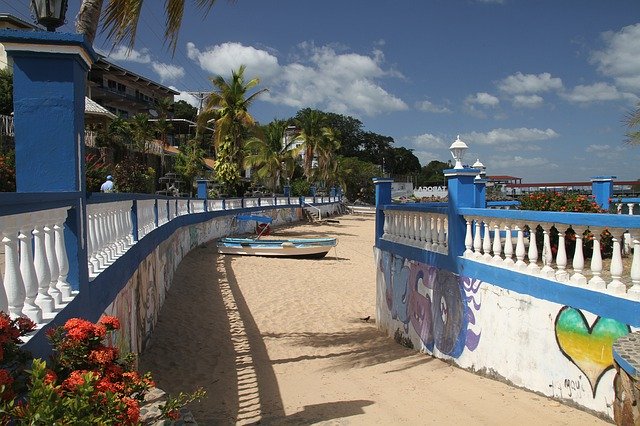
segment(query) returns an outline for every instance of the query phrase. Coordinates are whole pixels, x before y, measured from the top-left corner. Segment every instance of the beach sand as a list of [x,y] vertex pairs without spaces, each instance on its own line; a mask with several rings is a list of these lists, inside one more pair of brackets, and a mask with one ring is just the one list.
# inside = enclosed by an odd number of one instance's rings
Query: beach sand
[[336,236],[339,245],[322,260],[282,259],[217,255],[214,241],[194,250],[182,261],[163,307],[149,346],[140,357],[140,370],[152,372],[159,388],[173,395],[202,387],[208,392],[205,400],[188,406],[198,424],[324,424],[335,425],[408,424],[598,424],[604,422],[594,416],[538,395],[478,376],[401,346],[378,330],[375,323],[375,270],[373,260],[374,218],[350,215],[336,218],[340,223],[302,224],[276,230],[278,236],[301,237]]

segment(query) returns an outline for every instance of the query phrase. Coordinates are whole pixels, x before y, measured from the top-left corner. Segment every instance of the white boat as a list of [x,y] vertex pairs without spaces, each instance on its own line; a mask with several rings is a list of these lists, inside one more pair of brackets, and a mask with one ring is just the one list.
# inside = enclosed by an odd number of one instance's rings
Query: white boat
[[[219,239],[217,244],[218,252],[222,254],[261,256],[289,257],[304,258],[322,258],[328,253],[331,248],[336,246],[337,242],[336,238],[315,238],[283,239],[260,239],[262,233],[271,229],[267,226],[257,226],[260,230],[260,234],[255,238],[233,238],[231,237]],[[238,215],[235,219],[243,221],[256,221],[257,224],[267,224],[271,222],[271,218],[262,216],[242,215]]]
[[262,256],[290,257],[311,258],[322,258],[329,252],[331,248],[336,246],[337,242],[335,238],[297,239],[269,240],[265,240],[246,238],[223,238],[218,241],[217,249],[219,253],[226,254]]

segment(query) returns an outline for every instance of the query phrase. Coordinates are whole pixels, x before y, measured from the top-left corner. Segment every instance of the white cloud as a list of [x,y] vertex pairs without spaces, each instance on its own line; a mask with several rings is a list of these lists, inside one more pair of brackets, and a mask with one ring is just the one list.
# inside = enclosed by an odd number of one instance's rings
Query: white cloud
[[432,102],[428,100],[424,100],[424,101],[416,103],[416,108],[417,108],[422,111],[436,113],[451,113],[452,111],[448,108],[444,106],[440,106],[432,103]]
[[470,105],[478,105],[492,107],[498,106],[500,102],[498,98],[488,93],[484,92],[479,92],[474,95],[468,96],[465,100],[465,104]]
[[[196,97],[188,93],[189,92],[180,91],[180,94],[174,96],[174,102],[179,102],[177,101],[183,100],[193,106],[197,108],[201,105],[199,105],[200,102]],[[176,87],[172,86],[169,87],[173,89],[179,91]]]
[[154,61],[151,65],[155,73],[159,76],[162,83],[166,81],[175,81],[180,79],[184,77],[185,71],[183,67],[166,64]]
[[561,167],[557,164],[552,162],[547,158],[539,157],[505,156],[501,157],[492,156],[486,163],[487,169],[490,170],[490,174],[506,173],[512,175],[515,170],[522,168],[538,168],[542,166],[546,169],[558,169]]
[[421,149],[428,148],[432,149],[437,148],[445,148],[448,146],[445,142],[443,138],[432,134],[426,133],[419,135],[407,138],[411,142],[411,146],[416,149]]
[[593,144],[588,146],[587,145],[586,152],[596,152],[609,151],[611,148],[611,146],[607,144],[608,145],[597,145]]
[[512,101],[514,106],[518,107],[529,108],[536,108],[542,106],[544,101],[542,97],[538,95],[515,95]]
[[245,78],[250,79],[254,78],[258,76],[262,79],[267,79],[277,74],[279,69],[278,59],[270,53],[264,50],[260,50],[250,46],[245,46],[239,43],[234,43],[230,42],[210,47],[203,51],[199,50],[194,43],[189,42],[187,45],[187,53],[189,58],[198,63],[202,69],[216,75],[229,76],[242,65],[246,65]]
[[119,45],[112,51],[107,55],[109,59],[117,61],[126,61],[140,63],[145,64],[151,62],[151,58],[148,49],[145,48],[137,52],[135,49],[129,49],[125,46]]
[[192,43],[187,43],[188,57],[199,63],[202,68],[214,74],[227,76],[241,65],[246,65],[245,77],[250,78],[258,76],[261,80],[261,87],[270,88],[260,99],[277,104],[281,104],[293,107],[317,107],[338,113],[355,115],[362,114],[373,116],[380,113],[409,109],[405,102],[388,92],[379,85],[378,80],[387,77],[404,78],[396,71],[383,69],[381,65],[384,60],[384,55],[381,50],[375,49],[370,56],[352,53],[337,53],[335,48],[329,46],[317,47],[312,43],[301,43],[298,47],[300,51],[296,56],[296,60],[290,64],[280,65],[276,56],[269,52],[237,43],[226,43],[207,48],[204,52],[200,50]]
[[606,46],[603,50],[594,52],[591,58],[592,62],[596,63],[599,71],[605,75],[613,78],[616,84],[623,90],[631,91],[635,93],[640,93],[640,23],[624,27],[618,32],[609,31],[601,34]]
[[579,85],[575,87],[569,92],[560,94],[561,96],[570,102],[577,103],[585,103],[603,101],[612,101],[633,97],[633,95],[622,93],[614,86],[610,84],[602,82],[598,82],[591,85]]
[[552,77],[550,73],[542,73],[537,75],[533,74],[522,74],[520,71],[515,74],[507,77],[498,83],[498,88],[499,90],[508,94],[516,94],[535,93],[546,92],[552,90],[559,90],[563,88],[562,80],[556,77]]
[[523,128],[509,129],[498,128],[485,133],[473,132],[461,135],[462,139],[469,144],[494,145],[507,143],[541,141],[556,138],[560,135],[552,129],[548,129],[544,130],[540,129]]

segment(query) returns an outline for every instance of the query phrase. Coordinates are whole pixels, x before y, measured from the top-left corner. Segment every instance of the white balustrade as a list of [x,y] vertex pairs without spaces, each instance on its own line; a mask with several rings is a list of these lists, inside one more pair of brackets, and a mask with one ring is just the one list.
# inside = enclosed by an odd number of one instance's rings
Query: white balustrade
[[12,318],[27,317],[39,325],[50,318],[57,308],[63,308],[73,295],[67,279],[69,264],[64,241],[64,223],[66,219],[68,208],[59,208],[29,213],[4,216],[0,217],[0,230],[4,252],[4,275],[0,276],[2,283],[0,290],[0,310],[9,313]]
[[168,222],[169,222],[169,209],[167,200],[163,199],[158,199],[158,225],[160,226]]
[[[131,215],[132,201],[121,201],[117,202],[92,204],[87,205],[87,242],[88,267],[90,278],[94,278],[128,250],[133,243],[133,229]],[[143,200],[138,202],[139,239],[155,227],[154,200]],[[66,282],[66,274],[68,270],[68,264],[60,268],[58,281],[60,282],[59,287],[64,297],[69,297]]]
[[[631,238],[630,248],[631,268],[625,271],[623,260],[624,251],[620,239],[625,234],[625,229],[612,229],[612,254],[607,273],[608,281],[603,276],[603,263],[600,238],[603,230],[595,227],[590,229],[585,226],[554,225],[547,223],[524,223],[520,220],[490,217],[469,216],[464,218],[466,225],[465,246],[464,257],[473,260],[532,275],[538,276],[558,282],[584,287],[617,295],[621,295],[636,300],[640,300],[640,243],[638,238]],[[405,213],[393,210],[388,222],[385,222],[385,235],[389,233],[388,240],[406,241],[402,230],[393,230],[398,224],[402,226],[403,222],[395,219],[394,214]],[[586,258],[583,247],[585,235],[593,242],[593,252],[589,263]],[[536,237],[536,228],[539,224],[542,228],[542,267],[538,266],[539,258],[538,241]],[[568,259],[567,245],[570,239],[575,241],[570,259]],[[513,246],[515,237],[515,253]]]
[[390,210],[385,210],[385,220],[383,225],[384,233],[382,237],[385,240],[441,253],[446,254],[448,251],[448,223],[446,214],[425,212]]

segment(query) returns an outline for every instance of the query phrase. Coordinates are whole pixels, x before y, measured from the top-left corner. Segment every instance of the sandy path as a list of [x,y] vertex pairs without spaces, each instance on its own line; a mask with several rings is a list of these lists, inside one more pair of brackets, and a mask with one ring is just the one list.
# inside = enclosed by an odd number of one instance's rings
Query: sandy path
[[[372,249],[374,234],[373,217],[343,216],[338,224],[308,224],[277,230],[278,236],[336,236],[339,240],[338,249],[323,260],[278,259],[254,257],[218,256],[213,243],[195,250],[182,261],[162,311],[150,346],[141,357],[140,370],[152,372],[160,388],[172,394],[202,386],[209,392],[206,399],[189,407],[199,424],[347,424],[351,425],[390,424],[595,424],[604,422],[588,414],[537,395],[477,376],[401,346],[379,332],[374,322],[375,306],[375,278]],[[366,323],[359,318],[371,316],[372,320]]]

